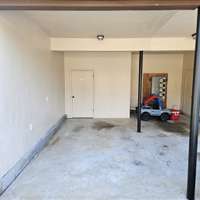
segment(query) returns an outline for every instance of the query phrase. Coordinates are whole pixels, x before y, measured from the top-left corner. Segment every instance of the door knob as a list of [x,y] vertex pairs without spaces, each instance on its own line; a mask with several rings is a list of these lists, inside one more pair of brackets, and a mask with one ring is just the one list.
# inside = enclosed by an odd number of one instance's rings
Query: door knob
[[72,96],[72,98],[75,98],[75,96]]

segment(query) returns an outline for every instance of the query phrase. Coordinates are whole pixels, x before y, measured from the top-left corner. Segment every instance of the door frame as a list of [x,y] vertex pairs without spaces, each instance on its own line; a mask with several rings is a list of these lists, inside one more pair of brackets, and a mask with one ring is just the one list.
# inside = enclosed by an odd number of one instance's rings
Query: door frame
[[[91,82],[93,82],[92,86],[93,88],[93,92],[92,97],[93,101],[92,110],[93,108],[92,117],[88,117],[90,118],[94,118],[95,106],[95,100],[94,95],[95,97],[94,93],[95,95],[95,79],[94,70],[90,69],[71,69],[70,72],[69,76],[70,84],[69,98],[70,102],[70,118],[76,118],[78,117],[73,117],[73,111],[72,106],[73,108],[72,101],[72,72],[77,71],[87,71],[92,72],[93,76],[93,81]],[[86,116],[85,118],[87,118]]]

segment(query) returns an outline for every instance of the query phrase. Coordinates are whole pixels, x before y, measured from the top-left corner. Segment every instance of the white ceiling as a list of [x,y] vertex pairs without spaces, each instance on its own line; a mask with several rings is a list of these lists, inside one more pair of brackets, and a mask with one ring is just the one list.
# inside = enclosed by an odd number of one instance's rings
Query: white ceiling
[[52,37],[61,37],[84,38],[91,38],[96,37],[97,34],[104,34],[108,38],[121,38],[144,37],[187,37],[194,33],[196,28],[196,10],[190,10],[188,11],[25,11],[25,14],[40,25],[40,27]]

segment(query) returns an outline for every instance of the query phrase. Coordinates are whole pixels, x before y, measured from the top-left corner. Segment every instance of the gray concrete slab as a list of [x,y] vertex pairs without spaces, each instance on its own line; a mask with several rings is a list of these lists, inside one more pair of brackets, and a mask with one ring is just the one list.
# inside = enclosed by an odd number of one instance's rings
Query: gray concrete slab
[[[142,133],[136,133],[136,121],[132,119],[68,119],[62,128],[49,144],[38,157],[34,159],[31,163],[4,194],[1,200],[104,200],[180,200],[185,199],[187,171],[188,142],[187,129],[183,129],[183,133],[177,132],[166,128],[166,125],[162,126],[159,121],[142,122],[143,129]],[[197,199],[200,199],[200,183],[198,181],[197,186]],[[198,180],[200,177],[200,170],[198,167]],[[169,126],[177,126],[173,124]]]

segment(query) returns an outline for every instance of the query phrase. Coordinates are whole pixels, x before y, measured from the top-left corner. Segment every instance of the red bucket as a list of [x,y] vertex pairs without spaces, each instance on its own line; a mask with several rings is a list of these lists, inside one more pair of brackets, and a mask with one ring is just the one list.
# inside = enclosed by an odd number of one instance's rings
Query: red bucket
[[172,109],[171,112],[170,120],[177,121],[179,120],[180,116],[180,110],[174,109]]

